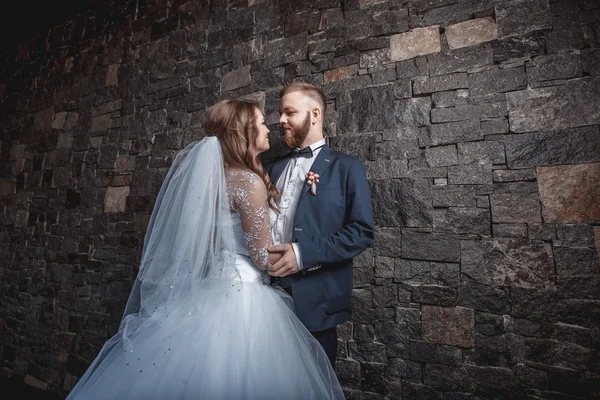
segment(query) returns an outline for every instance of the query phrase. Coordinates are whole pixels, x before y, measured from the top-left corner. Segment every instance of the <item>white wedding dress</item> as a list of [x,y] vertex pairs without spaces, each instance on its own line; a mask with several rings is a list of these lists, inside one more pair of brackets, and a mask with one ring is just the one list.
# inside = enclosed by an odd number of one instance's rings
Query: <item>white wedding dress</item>
[[[284,292],[268,285],[268,274],[255,266],[266,267],[266,247],[270,242],[268,231],[268,211],[264,186],[258,176],[248,171],[233,170],[226,174],[228,201],[234,212],[228,211],[230,222],[221,242],[209,234],[210,242],[215,242],[214,257],[195,261],[209,265],[191,285],[187,277],[196,275],[198,266],[187,265],[195,259],[185,246],[171,252],[185,260],[187,270],[168,268],[148,273],[145,265],[167,250],[163,247],[144,259],[138,278],[138,312],[127,311],[118,333],[106,343],[103,349],[69,395],[68,399],[205,399],[209,400],[238,399],[299,399],[344,399],[342,390],[324,351],[295,315],[291,298]],[[189,202],[164,205],[169,193],[162,190],[149,228],[156,232],[161,228],[161,245],[172,246],[188,236],[172,237],[176,229],[178,233],[194,224],[208,224],[212,217],[206,213],[189,219],[194,212],[184,211],[179,228],[164,228],[169,225],[160,221],[160,206],[186,208]],[[167,281],[158,281],[157,275],[174,274],[183,275],[186,270],[186,278],[173,283],[168,290],[158,296]],[[152,253],[152,239],[146,238],[145,251]],[[221,265],[217,273],[211,269],[211,263]],[[191,242],[198,242],[197,231],[191,231],[194,238]]]

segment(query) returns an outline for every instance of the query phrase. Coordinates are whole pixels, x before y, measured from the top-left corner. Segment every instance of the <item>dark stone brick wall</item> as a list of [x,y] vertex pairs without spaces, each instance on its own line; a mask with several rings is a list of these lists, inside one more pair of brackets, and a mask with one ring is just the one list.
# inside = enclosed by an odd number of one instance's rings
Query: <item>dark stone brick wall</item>
[[[271,130],[278,133],[278,88],[296,79],[316,83],[325,90],[330,108],[326,128],[332,146],[358,156],[368,168],[376,219],[376,243],[356,260],[353,321],[339,328],[338,373],[350,399],[574,399],[598,396],[600,381],[600,269],[598,259],[600,234],[600,3],[593,0],[293,0],[187,1],[134,0],[94,2],[6,51],[0,69],[0,316],[1,376],[52,392],[66,394],[117,327],[139,261],[145,230],[157,191],[176,151],[202,135],[198,128],[208,107],[220,98],[250,96],[263,104]],[[283,149],[275,134],[270,157]]]

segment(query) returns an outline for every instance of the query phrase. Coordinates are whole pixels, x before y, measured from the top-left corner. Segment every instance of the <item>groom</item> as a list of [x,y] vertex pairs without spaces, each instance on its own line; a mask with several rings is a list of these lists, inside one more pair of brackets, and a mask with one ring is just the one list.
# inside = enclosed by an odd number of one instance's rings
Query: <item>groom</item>
[[[323,135],[323,126],[326,108],[325,96],[317,86],[304,83],[295,83],[282,88],[280,95],[280,120],[285,144],[293,151],[274,162],[270,171],[271,180],[280,192],[278,206],[280,213],[276,215],[272,232],[274,245],[269,250],[270,255],[269,272],[273,279],[293,297],[297,316],[321,344],[334,367],[337,350],[337,339],[336,326],[350,319],[351,313],[352,269],[352,259],[372,243],[374,236],[372,208],[369,188],[364,167],[360,160],[332,149],[327,145]],[[314,182],[312,188],[306,182]]]

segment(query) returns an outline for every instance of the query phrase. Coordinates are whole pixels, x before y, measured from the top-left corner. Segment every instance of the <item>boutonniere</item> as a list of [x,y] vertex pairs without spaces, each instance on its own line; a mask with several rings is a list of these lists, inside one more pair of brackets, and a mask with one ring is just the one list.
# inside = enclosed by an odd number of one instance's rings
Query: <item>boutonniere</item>
[[311,171],[309,171],[306,175],[306,184],[310,186],[310,192],[312,195],[316,195],[316,191],[317,185],[319,181],[319,175]]

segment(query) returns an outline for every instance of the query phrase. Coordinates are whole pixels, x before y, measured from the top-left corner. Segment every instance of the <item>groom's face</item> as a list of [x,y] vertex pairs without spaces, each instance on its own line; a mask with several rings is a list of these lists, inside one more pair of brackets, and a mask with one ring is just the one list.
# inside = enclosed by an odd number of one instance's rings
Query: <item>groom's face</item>
[[311,125],[310,110],[306,97],[299,91],[289,93],[282,97],[280,104],[280,122],[282,130],[284,143],[290,148],[300,147],[307,137],[309,133]]

